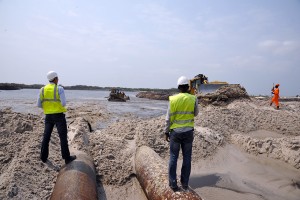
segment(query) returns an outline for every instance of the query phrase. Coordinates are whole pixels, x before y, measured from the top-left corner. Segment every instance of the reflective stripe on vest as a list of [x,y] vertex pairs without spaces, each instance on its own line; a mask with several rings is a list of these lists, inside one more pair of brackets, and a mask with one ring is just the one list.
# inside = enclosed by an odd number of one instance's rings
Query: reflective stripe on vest
[[170,129],[173,129],[185,127],[194,127],[194,113],[196,98],[195,96],[187,93],[180,93],[174,96],[170,96]]
[[67,111],[65,107],[62,106],[59,95],[58,90],[58,88],[56,84],[49,84],[47,85],[41,89],[40,96],[40,97],[42,104],[43,109],[45,114],[49,114],[62,113]]

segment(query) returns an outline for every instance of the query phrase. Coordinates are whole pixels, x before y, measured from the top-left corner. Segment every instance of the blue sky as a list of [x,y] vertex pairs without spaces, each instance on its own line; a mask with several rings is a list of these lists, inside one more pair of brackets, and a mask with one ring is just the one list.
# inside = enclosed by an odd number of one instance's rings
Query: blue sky
[[269,94],[273,83],[280,83],[281,94],[287,96],[300,94],[299,76],[300,72],[300,0],[294,0],[173,0],[113,0],[107,1],[97,0],[0,0],[0,82],[10,82],[30,84],[47,84],[46,75],[48,71],[53,70],[58,72],[61,85],[75,85],[112,86],[142,88],[175,88],[178,77],[182,75],[192,78],[196,75],[201,73],[207,75],[210,81],[218,80],[233,83],[238,83],[245,87],[249,94]]

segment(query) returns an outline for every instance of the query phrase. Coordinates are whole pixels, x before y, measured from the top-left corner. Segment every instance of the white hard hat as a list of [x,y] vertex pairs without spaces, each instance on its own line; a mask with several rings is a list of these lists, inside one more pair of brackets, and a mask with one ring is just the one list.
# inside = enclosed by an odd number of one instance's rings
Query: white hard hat
[[180,85],[188,85],[189,83],[189,79],[187,77],[183,76],[182,76],[178,79],[177,83],[178,87]]
[[47,74],[47,78],[50,82],[51,81],[55,78],[58,77],[57,73],[54,71],[49,71]]

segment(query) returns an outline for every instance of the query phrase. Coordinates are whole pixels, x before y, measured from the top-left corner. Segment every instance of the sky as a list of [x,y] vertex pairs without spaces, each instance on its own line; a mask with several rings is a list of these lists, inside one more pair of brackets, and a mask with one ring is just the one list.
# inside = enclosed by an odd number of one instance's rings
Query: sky
[[243,86],[250,95],[270,95],[273,84],[279,83],[281,95],[288,96],[300,95],[300,0],[161,0],[62,0],[0,0],[0,83],[47,84],[46,72],[53,70],[57,72],[59,77],[59,83],[66,86],[83,85],[106,87],[147,88],[160,88],[165,89],[177,87],[177,79],[181,76],[186,76],[190,79],[199,74],[205,74],[210,81],[222,81]]

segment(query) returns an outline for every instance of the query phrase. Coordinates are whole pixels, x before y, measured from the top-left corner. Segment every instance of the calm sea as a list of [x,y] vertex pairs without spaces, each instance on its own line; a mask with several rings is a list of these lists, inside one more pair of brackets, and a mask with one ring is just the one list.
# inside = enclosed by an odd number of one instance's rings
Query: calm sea
[[[102,105],[106,106],[109,112],[120,114],[130,113],[139,117],[145,118],[152,117],[160,116],[165,114],[167,109],[168,103],[167,101],[160,101],[138,98],[136,96],[137,92],[125,92],[126,95],[130,97],[130,100],[126,102],[109,102],[106,97],[109,95],[109,91],[99,91],[77,90],[65,90],[66,100],[67,98],[67,102],[83,102],[87,103],[92,102],[94,103],[98,101]],[[0,109],[7,107],[11,107],[15,112],[28,113],[36,114],[41,113],[41,109],[36,107],[36,101],[39,93],[39,89],[24,89],[20,90],[0,90]]]

